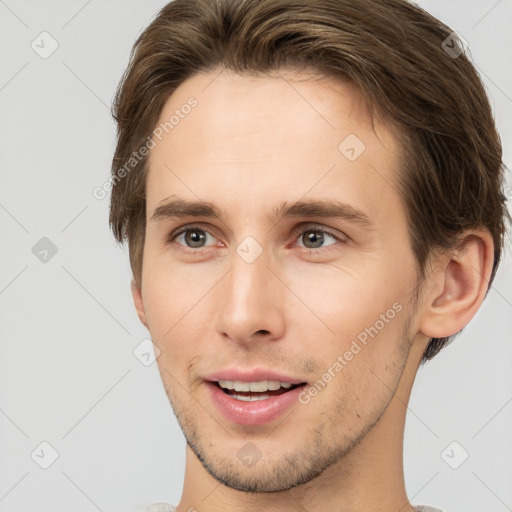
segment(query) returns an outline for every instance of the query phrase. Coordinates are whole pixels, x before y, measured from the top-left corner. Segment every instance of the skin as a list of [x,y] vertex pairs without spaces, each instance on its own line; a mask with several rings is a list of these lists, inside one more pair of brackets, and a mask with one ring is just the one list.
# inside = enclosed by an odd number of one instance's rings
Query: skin
[[[179,509],[216,512],[244,511],[412,511],[405,492],[402,462],[403,434],[407,404],[420,360],[430,338],[456,334],[474,315],[485,296],[492,263],[492,240],[486,229],[463,233],[461,249],[432,254],[425,281],[419,289],[418,272],[409,239],[406,212],[395,185],[400,152],[392,132],[377,119],[373,130],[368,112],[358,92],[353,86],[291,69],[269,76],[251,77],[218,70],[189,77],[169,98],[160,115],[163,122],[192,95],[199,104],[151,150],[147,183],[147,219],[141,287],[131,282],[136,311],[162,353],[157,360],[164,386],[187,441],[185,479]],[[317,381],[362,332],[398,303],[402,309],[306,404],[298,403],[277,420],[263,426],[242,426],[225,420],[211,401],[202,377],[232,365],[246,369],[269,367],[310,383]],[[365,213],[371,223],[371,228],[348,220],[320,217],[268,218],[284,201],[336,199]],[[153,210],[173,198],[213,202],[223,213],[222,220],[202,217],[152,219]],[[351,133],[365,144],[365,150],[352,162],[337,147]],[[251,264],[235,251],[246,236],[253,236],[263,251]],[[236,453],[250,441],[258,450],[262,458],[251,468],[241,463]],[[311,242],[311,228],[322,228],[335,235]],[[171,239],[178,227],[200,224],[188,234]],[[203,248],[193,244],[199,237],[204,236]]]

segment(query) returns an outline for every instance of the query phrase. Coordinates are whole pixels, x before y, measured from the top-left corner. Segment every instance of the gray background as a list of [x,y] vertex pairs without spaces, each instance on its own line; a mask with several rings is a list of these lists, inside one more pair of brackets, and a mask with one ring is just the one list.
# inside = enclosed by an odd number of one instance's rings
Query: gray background
[[[115,139],[114,125],[108,109],[134,40],[165,1],[26,1],[0,0],[1,187],[0,192],[0,511],[135,511],[154,501],[178,502],[181,493],[184,465],[184,439],[165,396],[155,364],[144,366],[132,352],[148,335],[136,316],[129,289],[130,277],[127,251],[116,247],[107,225],[108,199],[95,200],[91,190],[107,181]],[[512,343],[512,265],[509,247],[506,259],[481,310],[454,344],[420,371],[410,404],[405,443],[406,488],[413,503],[429,503],[453,512],[500,512],[512,509]],[[504,145],[506,164],[511,168],[512,132],[512,1],[430,1],[419,4],[452,26],[466,40],[490,94]],[[51,49],[51,40],[40,33],[46,30],[59,45],[56,51],[44,60],[31,46],[34,39],[45,52]],[[58,252],[45,257],[43,236],[51,240]],[[39,466],[52,463],[53,449],[40,443],[48,442],[59,456],[46,470]],[[512,198],[512,181],[509,176],[507,195]]]

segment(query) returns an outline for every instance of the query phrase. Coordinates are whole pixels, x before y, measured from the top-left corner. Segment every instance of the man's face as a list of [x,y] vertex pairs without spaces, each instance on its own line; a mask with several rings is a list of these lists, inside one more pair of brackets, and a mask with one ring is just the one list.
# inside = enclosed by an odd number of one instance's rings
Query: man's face
[[[147,184],[147,219],[142,280],[142,296],[147,326],[161,353],[157,363],[169,398],[189,445],[211,475],[232,488],[255,491],[278,491],[311,480],[330,465],[349,456],[387,409],[399,383],[416,330],[411,301],[416,281],[415,261],[410,245],[404,207],[395,187],[398,157],[396,141],[381,123],[373,127],[354,87],[288,72],[279,77],[244,77],[226,72],[195,75],[182,84],[167,102],[160,117],[162,123],[174,115],[173,127],[151,151]],[[243,373],[258,370],[278,372],[284,382],[308,384],[277,396],[259,393],[247,402],[248,393],[238,392],[239,399],[227,395],[214,381],[222,371],[240,371],[238,380],[262,381],[266,378],[244,379]],[[222,216],[178,214],[165,206],[174,201],[211,203]],[[332,216],[307,204],[344,205]],[[192,95],[198,101],[194,109],[182,108]],[[300,201],[286,216],[282,213]]]

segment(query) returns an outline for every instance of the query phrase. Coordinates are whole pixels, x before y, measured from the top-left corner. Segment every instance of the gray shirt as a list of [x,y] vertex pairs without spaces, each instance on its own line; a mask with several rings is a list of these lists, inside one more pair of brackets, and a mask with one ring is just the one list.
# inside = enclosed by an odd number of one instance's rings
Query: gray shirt
[[[169,504],[163,503],[155,503],[140,511],[143,512],[176,512],[175,507]],[[415,512],[442,512],[440,509],[433,507],[422,505],[415,505]]]

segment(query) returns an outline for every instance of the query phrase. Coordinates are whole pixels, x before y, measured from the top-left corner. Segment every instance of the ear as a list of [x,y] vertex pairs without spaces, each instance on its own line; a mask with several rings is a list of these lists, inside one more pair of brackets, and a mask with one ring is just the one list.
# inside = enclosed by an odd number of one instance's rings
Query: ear
[[135,307],[139,318],[142,324],[149,330],[144,306],[143,301],[141,287],[140,288],[133,278],[131,282],[131,287],[132,295]]
[[460,244],[457,249],[445,252],[442,256],[437,259],[433,273],[430,277],[432,284],[424,302],[424,311],[420,325],[420,332],[431,338],[443,338],[457,333],[469,322],[476,313],[486,296],[494,259],[494,246],[492,236],[487,229],[466,231],[460,236]]

